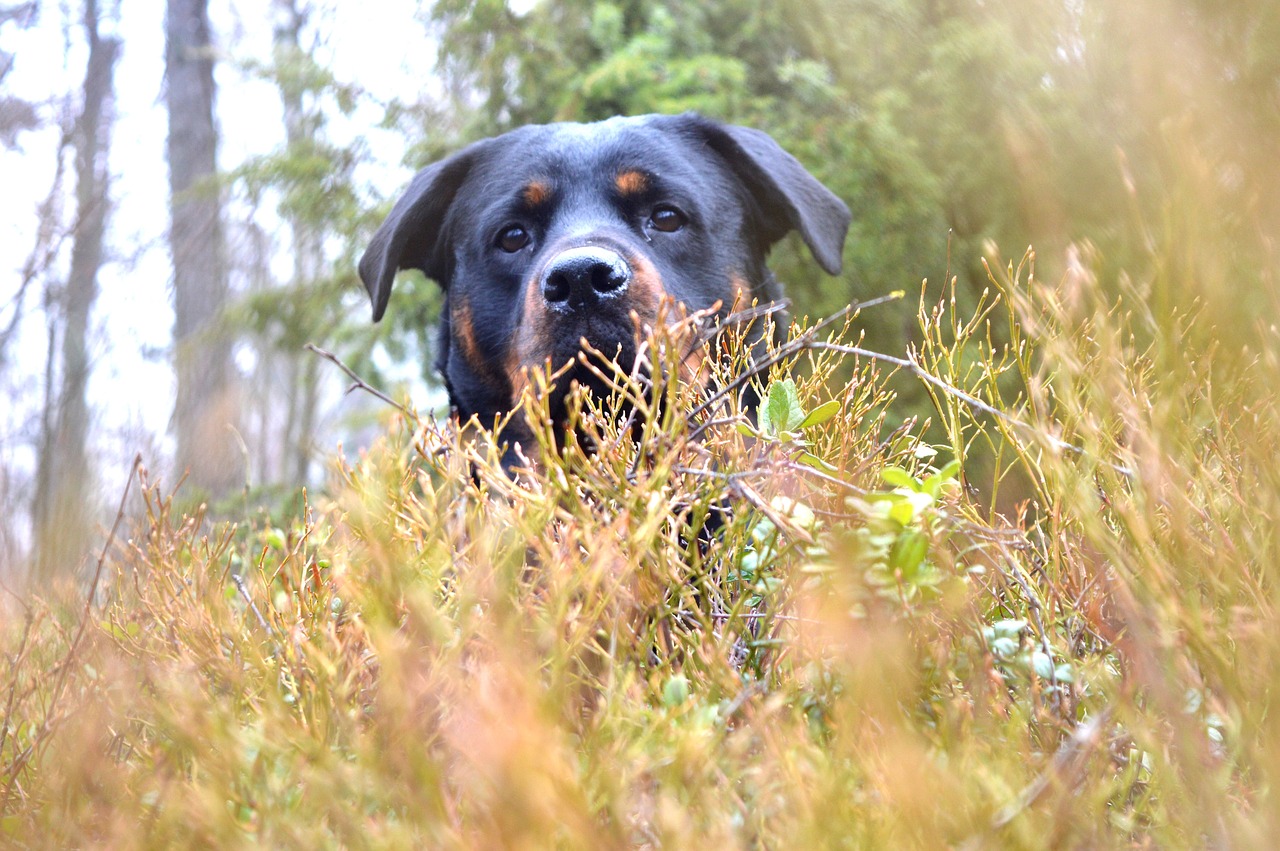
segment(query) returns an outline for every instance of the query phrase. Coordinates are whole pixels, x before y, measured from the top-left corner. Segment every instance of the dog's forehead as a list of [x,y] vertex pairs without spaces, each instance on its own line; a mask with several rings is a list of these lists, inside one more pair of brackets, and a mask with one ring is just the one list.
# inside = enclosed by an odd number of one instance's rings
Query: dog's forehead
[[565,123],[526,126],[497,137],[491,155],[481,169],[480,179],[487,182],[538,177],[578,180],[588,177],[602,177],[619,168],[645,168],[677,175],[692,171],[689,160],[699,158],[699,152],[691,148],[682,135],[667,126],[653,123],[648,117],[619,117],[589,124]]
[[618,139],[630,133],[634,135],[639,128],[652,128],[651,119],[646,116],[630,117],[619,116],[592,123],[565,122],[541,126],[551,135],[571,144],[599,145],[610,140]]

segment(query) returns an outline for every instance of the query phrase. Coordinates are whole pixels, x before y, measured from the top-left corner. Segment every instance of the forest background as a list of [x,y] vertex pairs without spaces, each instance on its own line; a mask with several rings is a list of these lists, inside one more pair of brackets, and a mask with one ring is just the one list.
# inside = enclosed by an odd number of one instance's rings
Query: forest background
[[[1036,248],[1036,275],[1072,298],[1085,290],[1132,294],[1156,316],[1197,315],[1195,345],[1250,343],[1276,316],[1275,247],[1280,225],[1280,11],[1266,0],[1220,3],[1174,0],[1116,4],[1071,0],[884,0],[757,3],[405,2],[358,15],[336,3],[135,3],[85,2],[0,5],[0,141],[9,194],[5,211],[7,268],[0,297],[0,385],[8,402],[0,427],[0,574],[45,576],[73,571],[95,536],[135,454],[171,483],[186,470],[188,495],[285,510],[300,485],[324,483],[326,454],[341,440],[353,446],[377,432],[374,408],[341,394],[345,379],[302,346],[330,348],[376,385],[434,404],[430,331],[438,300],[434,285],[408,275],[385,322],[372,326],[353,266],[371,231],[410,171],[468,141],[525,123],[689,110],[767,130],[849,204],[854,213],[842,278],[821,276],[795,241],[780,244],[772,260],[800,315],[826,315],[851,301],[906,289],[912,297],[862,318],[868,348],[900,356],[916,336],[914,294],[926,277],[936,293],[954,275],[961,301],[971,305],[989,282],[981,260]],[[169,125],[206,100],[206,146],[221,144],[218,157],[184,158],[166,193],[162,159],[175,157]],[[183,56],[202,67],[183,78],[182,57],[163,59],[182,21],[205,22]],[[905,385],[892,417],[928,414],[925,394]],[[192,291],[209,297],[182,321],[173,310]],[[181,209],[203,210],[181,225]]]

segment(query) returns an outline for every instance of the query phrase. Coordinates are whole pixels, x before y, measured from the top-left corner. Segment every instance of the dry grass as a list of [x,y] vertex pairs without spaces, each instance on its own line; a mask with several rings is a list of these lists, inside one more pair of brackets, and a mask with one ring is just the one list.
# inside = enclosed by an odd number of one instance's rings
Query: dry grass
[[[946,446],[925,447],[923,425],[887,430],[886,364],[862,356],[842,332],[794,333],[773,371],[759,428],[749,428],[733,392],[709,402],[693,385],[660,378],[653,389],[618,379],[639,414],[618,423],[612,403],[589,403],[581,425],[599,451],[553,450],[536,400],[525,411],[545,459],[536,472],[508,480],[486,435],[397,418],[380,447],[336,462],[333,488],[287,528],[174,516],[172,500],[145,481],[147,516],[111,550],[97,599],[86,610],[82,592],[8,602],[0,680],[0,837],[14,847],[453,847],[1190,846],[1261,845],[1276,832],[1269,792],[1277,771],[1271,684],[1280,659],[1274,616],[1280,427],[1272,386],[1280,344],[1252,354],[1203,352],[1126,304],[1061,303],[1022,269],[1007,268],[972,322],[946,301],[921,305],[922,343],[908,368],[928,377]],[[689,322],[652,343],[660,375],[680,374],[696,326]],[[989,460],[984,488],[957,486],[952,458]],[[989,322],[1013,343],[993,343]]]

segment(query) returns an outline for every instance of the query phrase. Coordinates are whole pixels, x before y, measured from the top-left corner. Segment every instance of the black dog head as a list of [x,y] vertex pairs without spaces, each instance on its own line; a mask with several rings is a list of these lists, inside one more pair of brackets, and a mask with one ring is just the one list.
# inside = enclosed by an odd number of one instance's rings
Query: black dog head
[[485,424],[513,407],[525,382],[526,367],[549,365],[556,369],[576,359],[583,339],[629,368],[635,357],[633,313],[651,324],[666,297],[692,310],[772,301],[781,295],[763,263],[771,246],[789,231],[797,229],[821,266],[832,275],[840,271],[842,245],[850,220],[848,208],[764,133],[688,115],[615,118],[601,123],[528,126],[472,145],[418,173],[374,237],[358,268],[372,300],[374,321],[383,316],[397,269],[418,268],[441,285],[446,295],[437,364],[460,416],[478,415]]

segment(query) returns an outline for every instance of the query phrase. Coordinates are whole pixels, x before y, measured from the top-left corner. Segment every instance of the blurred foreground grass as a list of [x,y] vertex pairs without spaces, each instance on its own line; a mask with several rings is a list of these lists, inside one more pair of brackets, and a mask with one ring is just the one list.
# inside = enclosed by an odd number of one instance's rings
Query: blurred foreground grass
[[[889,363],[868,359],[844,333],[792,331],[753,427],[730,392],[713,404],[692,384],[661,380],[651,393],[620,381],[641,410],[636,422],[616,422],[598,402],[582,419],[599,452],[549,452],[536,401],[527,412],[545,459],[536,472],[507,480],[486,437],[398,417],[381,445],[356,459],[335,459],[334,486],[287,529],[249,521],[232,527],[174,513],[172,498],[146,482],[146,517],[112,546],[92,605],[81,590],[5,601],[0,680],[0,844],[16,847],[823,847],[1263,846],[1277,833],[1271,789],[1280,767],[1272,698],[1280,651],[1275,619],[1280,424],[1274,390],[1280,341],[1253,351],[1207,346],[1194,317],[1153,317],[1136,295],[1116,304],[1096,304],[1086,277],[1045,288],[1024,267],[995,269],[990,296],[973,316],[957,316],[952,300],[922,299],[920,345],[910,367],[935,399],[937,447],[924,444],[924,423],[887,429]],[[687,371],[688,323],[654,341],[663,375]],[[971,456],[995,471],[981,489],[965,484]]]

